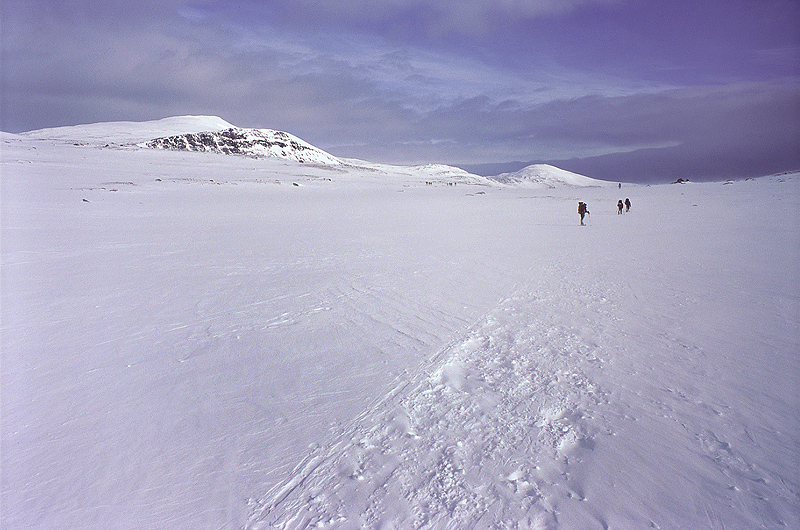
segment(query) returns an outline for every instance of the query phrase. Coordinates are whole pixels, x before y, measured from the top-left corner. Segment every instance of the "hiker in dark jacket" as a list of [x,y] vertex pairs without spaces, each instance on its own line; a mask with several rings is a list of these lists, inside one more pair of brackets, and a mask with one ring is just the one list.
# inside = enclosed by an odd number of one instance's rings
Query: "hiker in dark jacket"
[[617,204],[618,210],[618,214],[622,214],[624,205],[622,200],[620,199]]
[[586,203],[582,202],[578,202],[578,212],[580,216],[581,221],[580,222],[581,226],[584,226],[584,219],[585,215],[590,213],[588,210]]
[[626,213],[630,211],[631,203],[629,198],[626,198],[624,203],[625,205],[625,209]]

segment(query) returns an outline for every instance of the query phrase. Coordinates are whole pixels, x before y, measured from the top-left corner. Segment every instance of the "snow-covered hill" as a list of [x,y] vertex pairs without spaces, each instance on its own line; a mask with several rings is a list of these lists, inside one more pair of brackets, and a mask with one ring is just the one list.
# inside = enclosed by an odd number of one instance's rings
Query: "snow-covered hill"
[[503,184],[542,188],[554,188],[566,186],[579,187],[595,187],[610,186],[611,183],[595,179],[561,169],[551,165],[543,164],[534,164],[515,172],[501,174],[490,178]]
[[4,131],[0,131],[0,141],[5,141],[20,140],[24,139],[24,137],[17,134],[2,132]]
[[154,139],[144,144],[151,148],[184,151],[202,151],[258,157],[272,157],[293,160],[304,163],[340,165],[341,160],[289,133],[266,129],[229,128],[219,131],[190,133]]
[[485,186],[496,186],[497,182],[489,178],[474,174],[457,167],[443,164],[428,164],[412,166],[404,166],[374,163],[356,159],[341,159],[353,172],[365,172],[380,180],[390,181],[402,176],[413,179],[417,182],[438,185],[446,185],[469,184]]
[[440,179],[452,178],[453,179],[469,179],[477,176],[458,167],[442,164],[425,164],[423,165],[413,166],[413,169]]
[[124,144],[135,144],[145,142],[155,138],[181,134],[220,131],[234,126],[217,116],[178,116],[156,120],[141,122],[108,122],[43,129],[26,132],[20,135],[28,138],[43,140],[55,140],[102,145],[107,143]]
[[280,158],[299,162],[332,165],[341,165],[341,160],[289,133],[267,129],[239,128],[216,116],[179,116],[157,120],[141,122],[111,122],[43,129],[23,133],[18,137],[40,140],[50,140],[81,144],[96,145],[111,144],[183,151],[204,151],[264,158]]
[[17,134],[1,133],[0,140],[12,142],[25,140],[48,141],[83,146],[153,149],[192,152],[210,152],[228,155],[240,155],[253,158],[273,158],[315,165],[332,166],[346,166],[349,173],[369,177],[367,180],[408,178],[414,181],[435,184],[453,184],[462,183],[492,185],[497,182],[485,177],[475,175],[456,167],[442,164],[430,164],[415,166],[401,166],[376,163],[355,159],[339,158],[289,133],[270,129],[239,128],[216,116],[178,116],[158,120],[139,122],[108,122],[43,129]]
[[501,184],[547,189],[566,186],[577,187],[592,187],[607,186],[611,184],[544,164],[532,165],[515,172],[489,177],[475,175],[456,167],[442,164],[429,164],[409,167],[393,166],[337,157],[289,133],[270,129],[239,128],[216,116],[177,116],[158,120],[139,122],[109,122],[35,130],[15,135],[19,138],[56,141],[101,146],[109,144],[181,151],[196,151],[238,155],[260,158],[277,158],[305,163],[336,166],[344,164],[383,173],[390,172],[404,173],[408,170],[419,175],[428,175],[431,182]]

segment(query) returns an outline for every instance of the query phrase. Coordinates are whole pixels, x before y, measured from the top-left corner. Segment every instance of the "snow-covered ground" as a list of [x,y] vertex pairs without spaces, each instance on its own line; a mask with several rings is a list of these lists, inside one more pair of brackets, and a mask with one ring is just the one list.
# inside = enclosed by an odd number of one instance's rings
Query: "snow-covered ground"
[[[0,137],[2,192],[2,369],[1,523],[3,529],[496,528],[579,529],[800,528],[800,233],[800,175],[792,174],[739,182],[644,186],[572,181],[550,187],[499,183],[442,166],[392,167],[349,161],[328,167],[281,160],[117,146],[144,140],[129,125],[117,124],[106,130],[44,132]],[[197,131],[169,122],[142,126],[151,138]],[[577,200],[587,201],[591,213],[586,227],[578,226]],[[632,211],[618,216],[615,202],[629,196]]]

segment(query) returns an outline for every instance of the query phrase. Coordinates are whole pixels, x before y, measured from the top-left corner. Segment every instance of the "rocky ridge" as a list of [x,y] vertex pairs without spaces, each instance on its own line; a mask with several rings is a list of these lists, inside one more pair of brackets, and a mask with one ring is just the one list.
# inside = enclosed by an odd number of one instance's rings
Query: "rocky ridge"
[[336,157],[288,133],[267,129],[249,129],[232,127],[218,131],[183,134],[153,139],[144,143],[148,148],[188,151],[215,152],[223,154],[249,156],[257,158],[281,158],[293,160],[303,163],[311,163],[329,165],[339,165],[343,162]]

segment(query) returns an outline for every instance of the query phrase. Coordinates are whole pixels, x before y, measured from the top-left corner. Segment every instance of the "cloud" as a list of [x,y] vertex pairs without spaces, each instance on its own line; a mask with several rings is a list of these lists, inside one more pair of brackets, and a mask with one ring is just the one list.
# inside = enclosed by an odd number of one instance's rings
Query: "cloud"
[[[800,88],[794,83],[774,83],[716,87],[695,87],[621,97],[588,96],[572,100],[556,101],[512,114],[524,124],[516,130],[505,126],[495,138],[482,138],[477,141],[489,145],[495,140],[503,145],[517,145],[517,153],[524,152],[526,143],[531,150],[529,156],[517,160],[545,161],[598,178],[647,181],[674,180],[679,177],[696,179],[756,176],[799,168],[800,161]],[[477,109],[488,123],[513,123],[512,119],[496,109],[484,106]]]
[[[571,15],[593,9],[620,9],[621,4],[602,1],[462,1],[387,0],[382,2],[287,0],[282,2],[147,0],[138,3],[78,1],[51,2],[4,3],[1,129],[14,132],[41,127],[111,120],[142,120],[182,114],[216,114],[237,125],[284,129],[338,155],[398,163],[477,163],[525,160],[619,161],[625,158],[666,164],[672,156],[721,168],[723,160],[740,160],[741,167],[754,165],[746,160],[788,159],[775,152],[798,152],[798,77],[773,77],[761,82],[738,74],[722,83],[708,83],[704,76],[691,77],[691,83],[665,82],[618,62],[616,68],[585,67],[598,54],[592,40],[606,25],[562,35]],[[783,75],[798,46],[769,41],[749,55],[759,64]],[[623,38],[612,51],[630,43]]]
[[[773,172],[800,167],[800,119],[800,89],[790,82],[719,87],[697,87],[615,97],[591,96],[553,101],[528,107],[515,101],[495,101],[485,96],[469,98],[417,115],[411,136],[418,141],[403,151],[408,158],[402,162],[420,162],[427,155],[452,164],[474,164],[514,160],[529,161],[572,161],[572,167],[594,172],[593,176],[617,178],[626,171],[639,178],[668,178],[673,175],[699,177],[752,176],[762,171]],[[384,135],[376,137],[376,142],[393,140]]]
[[[80,40],[61,39],[57,47],[50,48],[47,41],[42,43],[30,42],[25,49],[9,56],[4,67],[4,121],[19,115],[19,105],[27,101],[42,107],[32,116],[24,116],[25,121],[44,122],[56,120],[84,122],[96,115],[99,120],[110,114],[115,114],[115,105],[140,103],[143,107],[168,107],[196,93],[194,86],[227,85],[230,79],[223,62],[196,52],[184,42],[167,37],[160,31],[146,31],[136,34],[114,33],[88,28],[82,32]],[[39,66],[33,70],[28,66],[33,61]],[[9,111],[8,105],[14,105],[14,112]]]
[[567,13],[582,6],[615,4],[616,0],[440,0],[436,2],[425,0],[340,0],[333,2],[326,0],[286,0],[282,1],[205,2],[198,5],[221,7],[231,13],[242,10],[258,14],[259,19],[275,19],[299,27],[328,27],[370,30],[382,30],[385,35],[393,39],[442,37],[448,34],[483,35],[493,26],[506,24],[510,20],[515,21]]

